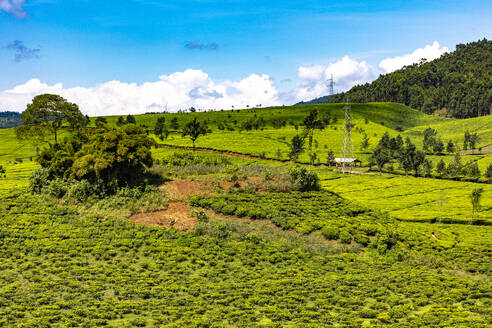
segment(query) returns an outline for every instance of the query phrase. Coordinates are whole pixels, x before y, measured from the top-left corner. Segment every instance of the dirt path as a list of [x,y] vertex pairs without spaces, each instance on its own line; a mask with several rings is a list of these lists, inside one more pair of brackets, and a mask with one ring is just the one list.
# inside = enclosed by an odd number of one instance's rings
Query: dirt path
[[462,150],[460,151],[460,155],[485,155],[492,154],[492,144],[476,149]]

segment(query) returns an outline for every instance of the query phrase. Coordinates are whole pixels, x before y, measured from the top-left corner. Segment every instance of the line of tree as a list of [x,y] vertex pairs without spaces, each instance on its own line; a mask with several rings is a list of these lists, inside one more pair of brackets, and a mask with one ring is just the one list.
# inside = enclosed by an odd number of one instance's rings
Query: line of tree
[[[387,164],[391,164],[398,163],[399,167],[404,170],[406,174],[412,171],[416,177],[421,175],[429,177],[433,175],[434,165],[426,156],[425,152],[417,149],[408,136],[404,142],[401,135],[391,138],[388,133],[385,133],[374,150],[369,160],[370,167],[375,165],[381,173]],[[442,178],[449,178],[458,179],[468,177],[477,180],[481,178],[482,174],[477,162],[473,161],[463,164],[459,150],[454,155],[454,160],[446,164],[442,158],[435,167],[435,175]],[[483,176],[488,182],[492,182],[492,162],[488,166]],[[428,136],[436,136],[432,133],[428,132]],[[453,147],[448,147],[448,151],[454,149]],[[424,146],[426,142],[424,138]],[[392,165],[390,169],[392,172]]]
[[351,102],[399,102],[429,114],[437,112],[456,118],[467,118],[492,114],[492,41],[484,39],[479,41],[466,44],[458,44],[454,52],[444,54],[439,58],[429,62],[422,60],[418,63],[403,68],[394,72],[381,76],[371,83],[356,86],[346,92],[327,97],[327,102],[337,103],[342,102],[348,97]]

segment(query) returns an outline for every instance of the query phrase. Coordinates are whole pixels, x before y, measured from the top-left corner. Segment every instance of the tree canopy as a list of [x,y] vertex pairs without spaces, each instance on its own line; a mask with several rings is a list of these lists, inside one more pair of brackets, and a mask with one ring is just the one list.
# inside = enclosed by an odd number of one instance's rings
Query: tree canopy
[[154,145],[154,141],[148,137],[143,129],[132,124],[119,128],[111,128],[107,126],[97,130],[79,133],[59,144],[51,145],[40,153],[38,160],[42,167],[47,170],[51,178],[60,178],[80,180],[86,180],[92,183],[102,183],[108,190],[113,191],[122,186],[136,184],[142,178],[146,167],[152,166],[153,162],[150,148]]
[[193,144],[193,150],[195,150],[195,142],[198,138],[201,135],[205,135],[207,132],[207,127],[205,123],[203,123],[199,122],[195,117],[193,120],[187,123],[183,129],[182,134],[182,136],[190,136],[191,139]]
[[28,104],[26,109],[22,114],[22,120],[24,125],[16,128],[16,134],[19,139],[31,138],[43,142],[47,142],[50,136],[54,136],[54,143],[58,144],[58,133],[62,126],[66,122],[70,128],[77,128],[82,127],[88,124],[88,120],[80,111],[77,105],[69,102],[61,96],[52,94],[42,94],[33,98],[32,103]]

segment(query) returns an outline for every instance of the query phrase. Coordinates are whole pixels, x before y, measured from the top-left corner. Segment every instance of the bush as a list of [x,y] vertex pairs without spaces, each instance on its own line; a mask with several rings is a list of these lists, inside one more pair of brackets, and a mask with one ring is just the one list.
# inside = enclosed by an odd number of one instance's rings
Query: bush
[[57,198],[62,198],[66,193],[69,187],[69,182],[65,181],[61,179],[57,178],[57,179],[52,180],[48,185],[43,188],[43,193],[45,193],[49,195],[50,196]]
[[195,212],[193,213],[195,217],[196,217],[198,222],[207,222],[209,221],[209,217],[203,210],[199,210],[201,211]]
[[235,213],[236,207],[235,205],[231,204],[224,206],[221,210],[222,213],[226,215],[233,215]]
[[308,170],[304,167],[296,167],[289,171],[290,178],[295,190],[304,191],[320,191],[321,187],[319,183],[319,178],[316,173],[312,172],[308,172]]
[[67,198],[72,199],[78,202],[84,202],[90,197],[97,194],[101,198],[105,193],[96,185],[92,185],[88,180],[83,180],[81,181],[75,182],[71,184],[67,191]]
[[338,228],[330,226],[325,226],[321,231],[322,234],[326,239],[331,240],[336,240],[339,238],[340,232]]
[[345,244],[350,244],[352,240],[352,235],[346,230],[342,230],[339,237],[341,242]]
[[49,184],[49,177],[50,179],[49,169],[45,168],[41,168],[35,171],[34,171],[30,178],[30,180],[29,189],[31,193],[41,193],[42,189]]
[[358,243],[364,245],[362,246],[367,246],[370,242],[370,240],[368,236],[362,233],[358,233],[354,235],[354,240]]

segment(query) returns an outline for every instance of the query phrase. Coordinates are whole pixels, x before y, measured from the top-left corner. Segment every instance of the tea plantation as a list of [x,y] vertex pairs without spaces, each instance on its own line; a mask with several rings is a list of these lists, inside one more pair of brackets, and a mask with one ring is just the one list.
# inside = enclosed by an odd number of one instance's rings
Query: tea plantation
[[[159,183],[146,181],[146,186],[126,186],[112,194],[96,195],[75,194],[66,180],[54,179],[35,194],[30,186],[30,176],[38,167],[36,146],[18,141],[12,129],[0,130],[0,164],[5,171],[0,178],[0,327],[488,327],[492,325],[492,265],[492,186],[482,179],[477,182],[465,182],[444,178],[406,176],[399,172],[378,174],[363,167],[350,174],[343,174],[325,165],[307,166],[308,154],[303,153],[297,163],[287,160],[291,138],[302,131],[301,121],[315,106],[293,106],[218,112],[135,115],[137,124],[145,125],[155,142],[169,146],[191,146],[190,137],[180,135],[184,125],[194,118],[207,121],[210,131],[196,140],[197,147],[239,153],[233,154],[171,149],[160,147],[152,148],[153,166],[147,170],[163,179]],[[355,154],[365,162],[383,134],[410,136],[421,149],[421,131],[433,126],[443,139],[452,138],[458,144],[463,142],[459,129],[467,129],[480,135],[479,147],[491,144],[488,117],[459,120],[429,116],[401,105],[375,103],[353,105]],[[339,153],[343,127],[343,104],[316,105],[327,126],[314,132],[313,150],[323,164],[329,150]],[[170,214],[170,224],[135,224],[134,214],[157,218],[174,205],[181,204],[183,212]],[[320,190],[302,191],[293,179],[293,172],[313,172],[319,179]],[[478,187],[483,188],[483,196],[472,220],[470,193]],[[170,130],[167,139],[152,134],[158,117],[165,117],[165,128]],[[176,223],[185,215],[193,225],[192,230],[180,231]],[[490,154],[463,155],[463,160],[490,161]],[[359,147],[365,134],[371,144],[363,151]],[[115,127],[119,117],[106,117],[108,124]],[[431,155],[451,161],[451,154]]]

